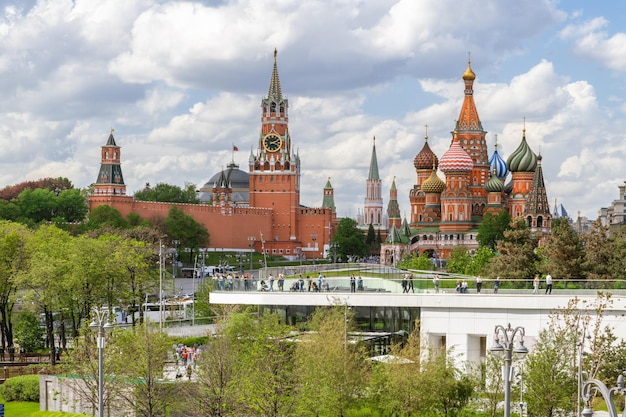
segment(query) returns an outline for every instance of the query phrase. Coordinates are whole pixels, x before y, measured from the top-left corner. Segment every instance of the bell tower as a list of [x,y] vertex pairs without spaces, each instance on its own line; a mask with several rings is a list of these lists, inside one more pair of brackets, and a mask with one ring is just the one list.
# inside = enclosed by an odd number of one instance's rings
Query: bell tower
[[281,242],[289,241],[294,242],[298,239],[299,226],[297,213],[300,207],[300,159],[298,155],[294,154],[288,128],[288,99],[283,96],[277,66],[277,51],[274,50],[274,64],[267,97],[262,99],[261,103],[262,113],[257,152],[252,151],[249,160],[249,184],[250,207],[260,207],[273,209],[273,236],[267,236],[266,240]]

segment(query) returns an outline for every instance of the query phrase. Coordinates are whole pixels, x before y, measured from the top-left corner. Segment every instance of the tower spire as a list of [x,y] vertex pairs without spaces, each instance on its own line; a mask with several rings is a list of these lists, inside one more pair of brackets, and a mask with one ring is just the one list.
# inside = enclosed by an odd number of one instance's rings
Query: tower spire
[[373,142],[373,146],[370,164],[369,172],[368,176],[368,180],[378,180],[380,179],[378,166],[377,161],[376,148],[375,141],[375,137],[374,135]]
[[273,99],[278,103],[282,98],[282,92],[279,77],[277,65],[277,48],[274,51],[274,63],[268,93],[268,99]]

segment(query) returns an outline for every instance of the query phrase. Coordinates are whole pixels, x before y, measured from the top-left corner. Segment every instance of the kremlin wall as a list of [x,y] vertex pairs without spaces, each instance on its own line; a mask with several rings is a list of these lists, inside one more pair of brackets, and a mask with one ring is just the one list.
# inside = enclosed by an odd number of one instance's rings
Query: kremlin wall
[[[464,99],[448,150],[440,158],[430,149],[427,132],[422,148],[414,158],[416,182],[409,191],[410,219],[401,219],[395,180],[390,185],[388,207],[384,211],[382,183],[380,179],[374,137],[368,177],[365,181],[365,197],[363,210],[357,217],[357,224],[366,233],[371,224],[385,240],[381,248],[381,263],[391,264],[407,253],[425,253],[438,258],[447,258],[454,247],[463,246],[473,250],[479,246],[475,236],[485,213],[497,214],[505,209],[514,218],[522,217],[534,233],[541,237],[551,233],[551,217],[541,164],[541,155],[535,154],[527,143],[524,128],[519,146],[505,161],[497,151],[497,137],[494,151],[489,158],[486,136],[473,97],[473,85],[476,77],[469,63],[463,76]],[[256,151],[250,150],[247,176],[233,161],[198,190],[203,204],[174,204],[206,227],[210,235],[210,248],[247,249],[297,259],[325,258],[338,222],[334,200],[334,191],[329,179],[324,188],[322,207],[311,208],[300,205],[300,156],[295,152],[288,126],[288,99],[283,96],[277,66],[277,54],[274,50],[274,64],[267,96],[261,100],[262,116]],[[167,216],[172,203],[136,201],[127,195],[121,167],[121,150],[111,133],[101,151],[101,167],[89,202],[90,210],[101,205],[108,205],[120,211],[123,216],[133,212],[147,219]]]

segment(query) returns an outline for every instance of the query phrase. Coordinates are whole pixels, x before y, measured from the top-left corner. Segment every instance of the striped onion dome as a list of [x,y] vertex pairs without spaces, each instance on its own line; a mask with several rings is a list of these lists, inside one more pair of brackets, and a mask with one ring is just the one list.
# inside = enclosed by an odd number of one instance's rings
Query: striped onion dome
[[537,155],[532,151],[527,143],[525,135],[525,130],[524,128],[522,141],[518,147],[509,157],[507,161],[508,168],[512,172],[534,172],[537,165]]
[[494,152],[489,160],[490,168],[493,173],[495,171],[495,177],[502,179],[506,178],[509,172],[507,165],[503,158],[499,155],[497,148],[498,146],[496,138],[495,148]]
[[432,169],[433,167],[438,168],[439,161],[437,157],[431,149],[428,143],[428,136],[426,136],[424,145],[421,151],[415,156],[414,161],[414,165],[417,170],[421,170]]
[[493,171],[492,169],[492,174],[490,179],[485,185],[487,192],[502,192],[504,188],[504,185],[502,181],[497,175],[497,174],[494,169]]
[[439,167],[443,173],[452,172],[468,172],[472,170],[474,165],[472,159],[469,155],[460,145],[455,134],[452,144],[449,149],[445,152],[440,161]]
[[421,190],[425,193],[438,193],[438,194],[442,193],[446,185],[444,181],[439,178],[436,172],[436,168],[433,168],[430,177],[423,181],[421,185]]

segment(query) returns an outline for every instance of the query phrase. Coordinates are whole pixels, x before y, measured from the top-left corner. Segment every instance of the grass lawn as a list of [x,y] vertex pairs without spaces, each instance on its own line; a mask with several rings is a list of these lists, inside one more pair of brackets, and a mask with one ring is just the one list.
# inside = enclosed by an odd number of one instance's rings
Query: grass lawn
[[79,414],[57,412],[45,411],[39,411],[39,403],[33,402],[11,402],[5,403],[2,401],[5,405],[5,415],[13,417],[61,417],[78,416]]

